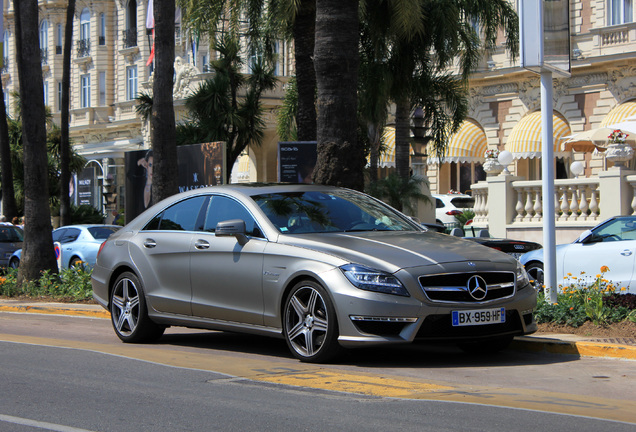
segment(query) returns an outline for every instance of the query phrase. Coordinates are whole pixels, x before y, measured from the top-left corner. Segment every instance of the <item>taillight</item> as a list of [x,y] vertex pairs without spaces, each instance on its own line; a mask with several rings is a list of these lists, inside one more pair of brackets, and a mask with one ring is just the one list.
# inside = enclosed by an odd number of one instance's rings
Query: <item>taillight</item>
[[445,213],[448,215],[449,215],[453,216],[462,214],[463,212],[459,210],[451,210]]
[[98,259],[100,254],[106,243],[106,241],[103,241],[98,250],[97,257],[96,255],[96,260]]

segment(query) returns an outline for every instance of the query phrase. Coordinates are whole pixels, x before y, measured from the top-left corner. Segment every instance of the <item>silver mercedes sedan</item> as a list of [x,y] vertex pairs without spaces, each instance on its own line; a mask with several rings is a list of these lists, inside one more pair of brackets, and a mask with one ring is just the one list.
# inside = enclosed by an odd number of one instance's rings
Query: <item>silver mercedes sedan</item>
[[110,311],[115,332],[123,342],[146,342],[158,339],[169,325],[252,333],[285,339],[293,356],[305,362],[324,362],[334,358],[343,348],[419,341],[455,343],[467,351],[496,351],[506,347],[514,336],[532,333],[537,329],[533,316],[537,296],[521,263],[508,255],[463,239],[428,231],[408,217],[368,195],[348,189],[315,185],[229,185],[198,189],[176,195],[154,205],[108,239],[101,248],[91,278],[96,301]]

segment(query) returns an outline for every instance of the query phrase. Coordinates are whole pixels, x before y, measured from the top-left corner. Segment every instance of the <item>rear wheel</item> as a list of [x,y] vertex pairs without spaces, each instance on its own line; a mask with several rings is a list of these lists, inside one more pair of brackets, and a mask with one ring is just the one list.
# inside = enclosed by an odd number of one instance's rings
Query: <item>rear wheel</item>
[[543,288],[544,280],[544,273],[543,264],[539,262],[532,262],[525,267],[530,279],[532,284],[538,292]]
[[70,262],[69,267],[75,267],[82,266],[84,263],[81,259],[77,257],[73,257]]
[[165,327],[159,325],[150,320],[147,313],[147,307],[140,280],[132,272],[125,272],[119,276],[113,287],[110,307],[112,324],[117,335],[122,341],[130,343],[151,342],[159,338],[163,334]]
[[19,266],[20,260],[14,257],[14,258],[11,259],[9,263],[9,267],[14,268],[12,269],[17,269]]
[[337,341],[338,335],[338,329],[335,310],[325,289],[317,283],[310,281],[303,281],[293,288],[286,299],[283,316],[283,328],[286,341],[293,355],[302,361],[309,362],[325,362],[332,359],[340,352],[341,348]]

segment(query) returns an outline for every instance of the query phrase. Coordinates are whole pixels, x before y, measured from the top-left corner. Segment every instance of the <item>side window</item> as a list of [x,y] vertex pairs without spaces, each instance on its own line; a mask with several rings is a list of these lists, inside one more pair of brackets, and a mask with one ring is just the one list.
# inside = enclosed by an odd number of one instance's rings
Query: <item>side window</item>
[[54,242],[60,242],[64,234],[67,230],[68,229],[57,229],[52,233],[53,241]]
[[60,243],[69,243],[75,241],[79,236],[81,232],[82,231],[76,228],[68,228],[65,232],[60,239]]
[[245,208],[242,204],[230,198],[222,196],[213,196],[211,199],[207,209],[203,230],[209,232],[215,232],[216,226],[219,222],[235,219],[239,219],[245,221],[246,229],[246,234],[255,237],[264,237],[251,214]]
[[200,229],[202,222],[200,215],[202,206],[207,199],[205,196],[197,196],[179,202],[166,209],[150,221],[143,230],[158,230],[167,231],[171,230],[184,231],[192,231]]
[[438,198],[436,198],[436,208],[443,208],[444,206],[444,205],[443,201]]

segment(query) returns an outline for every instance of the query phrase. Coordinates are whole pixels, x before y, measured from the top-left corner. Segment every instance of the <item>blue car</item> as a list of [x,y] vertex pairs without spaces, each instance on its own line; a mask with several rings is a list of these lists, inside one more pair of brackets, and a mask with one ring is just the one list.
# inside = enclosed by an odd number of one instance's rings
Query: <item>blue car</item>
[[5,267],[7,266],[12,255],[15,251],[22,248],[23,236],[23,232],[20,227],[9,224],[0,224],[0,267]]
[[[61,268],[67,268],[82,264],[92,267],[95,263],[97,253],[102,243],[112,234],[120,229],[120,226],[112,225],[69,225],[58,228],[52,232],[53,241],[61,244]],[[21,249],[14,251],[9,260],[9,266],[16,269],[19,265],[21,256]]]

